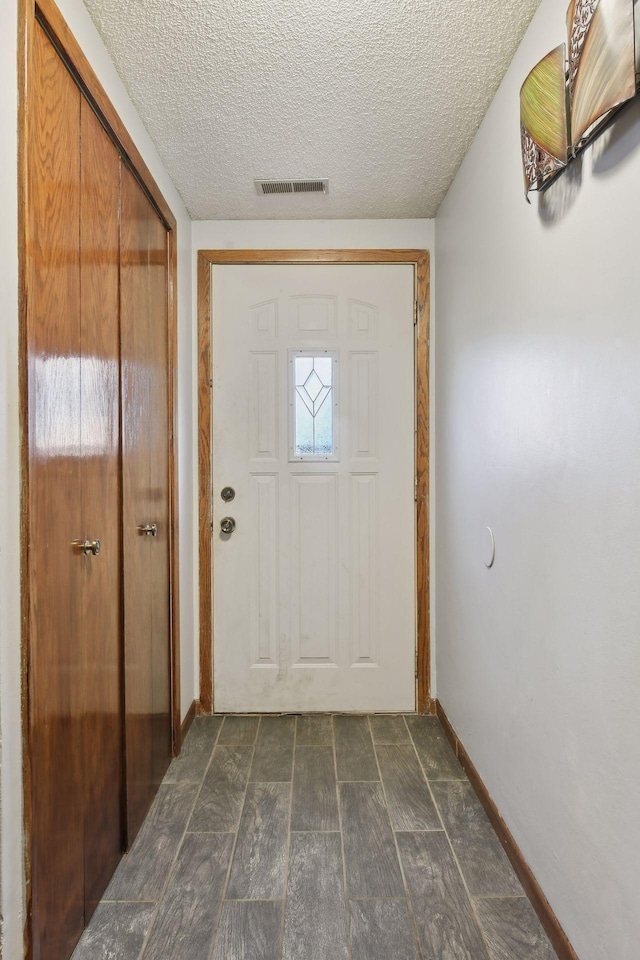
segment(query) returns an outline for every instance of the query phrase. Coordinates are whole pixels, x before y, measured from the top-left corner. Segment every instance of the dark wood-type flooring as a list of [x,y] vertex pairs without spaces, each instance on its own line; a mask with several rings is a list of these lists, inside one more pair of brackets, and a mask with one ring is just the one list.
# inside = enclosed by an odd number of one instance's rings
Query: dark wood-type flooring
[[450,747],[437,718],[413,716],[233,716],[195,719],[178,760],[174,760],[131,852],[123,859],[72,960],[555,960],[554,953],[471,786]]

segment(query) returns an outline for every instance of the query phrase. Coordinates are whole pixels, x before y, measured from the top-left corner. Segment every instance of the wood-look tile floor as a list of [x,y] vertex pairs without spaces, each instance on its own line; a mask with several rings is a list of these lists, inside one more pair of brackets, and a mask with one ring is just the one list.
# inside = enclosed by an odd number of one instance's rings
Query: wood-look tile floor
[[436,718],[413,716],[233,716],[195,719],[179,758],[174,760],[131,852],[123,860],[74,953],[73,960],[556,960],[553,950]]

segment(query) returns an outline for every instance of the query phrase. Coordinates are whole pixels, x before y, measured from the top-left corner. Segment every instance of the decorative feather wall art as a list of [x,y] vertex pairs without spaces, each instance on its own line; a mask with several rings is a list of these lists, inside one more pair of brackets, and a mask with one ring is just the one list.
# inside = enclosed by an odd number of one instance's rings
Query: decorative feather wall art
[[544,190],[608,123],[619,109],[637,94],[639,76],[637,70],[640,50],[636,51],[635,0],[571,0],[567,13],[568,47],[563,43],[541,60],[527,76],[520,94],[522,159],[527,201],[530,190]]
[[522,87],[520,97],[522,151],[526,190],[539,189],[557,175],[568,164],[568,132],[566,82],[566,46],[562,44],[549,54],[533,68]]

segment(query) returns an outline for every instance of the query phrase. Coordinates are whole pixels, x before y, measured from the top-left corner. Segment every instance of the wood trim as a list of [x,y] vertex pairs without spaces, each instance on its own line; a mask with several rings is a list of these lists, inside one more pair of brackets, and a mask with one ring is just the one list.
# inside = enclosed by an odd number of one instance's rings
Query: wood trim
[[19,266],[19,372],[21,451],[21,690],[25,911],[24,932],[24,960],[31,960],[33,953],[32,924],[31,852],[32,848],[30,706],[30,617],[31,600],[29,543],[29,468],[27,348],[28,270],[30,246],[28,194],[29,92],[31,85],[32,44],[36,21],[44,27],[78,86],[131,171],[156,210],[168,233],[169,287],[168,343],[169,351],[169,415],[172,431],[170,438],[170,491],[171,527],[170,531],[171,621],[171,695],[172,735],[175,753],[181,742],[179,604],[178,479],[177,462],[177,221],[154,178],[90,64],[53,0],[18,0],[17,66],[19,99],[18,110],[18,244]]
[[176,220],[159,187],[89,62],[53,0],[36,0],[27,4],[27,13],[33,11],[33,15],[46,30],[81,90],[122,155],[125,162],[148,195],[168,230],[175,231]]
[[429,380],[429,358],[430,336],[429,312],[430,298],[430,259],[428,253],[416,261],[416,293],[417,315],[416,359],[416,532],[417,538],[416,581],[417,623],[418,647],[416,664],[417,686],[417,708],[419,713],[429,712],[431,683],[430,643],[430,600],[429,533],[430,529],[429,496],[430,409]]
[[199,622],[200,706],[204,714],[213,713],[213,644],[212,623],[213,619],[212,568],[212,475],[211,463],[212,443],[211,426],[212,404],[211,324],[211,265],[214,261],[199,251],[198,258],[198,493],[199,515]]
[[167,232],[168,252],[168,360],[169,364],[168,419],[170,427],[169,446],[169,491],[170,527],[169,531],[170,569],[171,637],[171,699],[172,721],[172,744],[174,757],[179,753],[182,741],[181,734],[180,649],[179,539],[179,502],[177,442],[178,436],[177,386],[178,378],[178,351],[177,334],[178,320],[177,297],[177,226]]
[[430,598],[429,575],[429,405],[430,281],[430,253],[425,250],[396,249],[382,250],[357,249],[353,250],[198,250],[198,433],[199,579],[200,651],[200,708],[204,714],[214,710],[213,683],[213,620],[211,524],[212,516],[212,440],[211,425],[212,397],[211,266],[226,264],[364,264],[405,263],[414,265],[418,323],[416,353],[416,415],[417,527],[417,708],[419,713],[435,713],[435,703],[430,696]]
[[180,726],[180,747],[181,747],[195,718],[198,714],[198,701],[193,700],[186,715]]
[[438,699],[436,703],[437,715],[454,750],[493,826],[511,863],[555,950],[559,960],[579,960],[577,955],[516,841],[504,820],[464,746],[458,737],[441,703]]
[[426,276],[428,278],[429,251],[412,249],[365,249],[343,250],[322,249],[306,250],[299,249],[287,250],[250,250],[204,249],[198,251],[198,256],[212,264],[319,264],[343,263],[358,264],[397,263],[418,264],[422,262],[427,265]]

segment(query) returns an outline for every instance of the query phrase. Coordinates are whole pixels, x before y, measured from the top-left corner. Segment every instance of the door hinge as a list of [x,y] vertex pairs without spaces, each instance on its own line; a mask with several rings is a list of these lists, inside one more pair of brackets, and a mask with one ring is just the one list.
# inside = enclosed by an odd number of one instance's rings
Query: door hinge
[[414,302],[414,325],[415,327],[418,323],[418,302],[416,299]]
[[414,478],[414,502],[418,503],[417,502],[418,492],[418,478],[416,475]]

